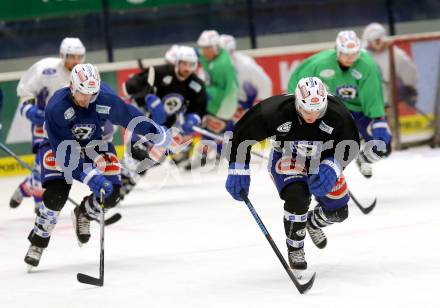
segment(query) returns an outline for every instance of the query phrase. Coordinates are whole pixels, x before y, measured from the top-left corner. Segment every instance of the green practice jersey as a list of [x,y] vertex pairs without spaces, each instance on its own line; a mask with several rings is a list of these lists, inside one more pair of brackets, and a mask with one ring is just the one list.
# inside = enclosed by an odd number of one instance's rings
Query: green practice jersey
[[384,105],[382,83],[379,69],[373,58],[366,51],[361,51],[359,57],[349,69],[342,70],[337,61],[336,50],[325,50],[314,55],[305,60],[293,73],[288,84],[288,93],[294,93],[297,84],[300,79],[306,77],[318,77],[325,83],[330,93],[339,97],[350,111],[357,112],[361,112],[366,116],[370,118],[375,118],[384,116]]
[[212,61],[208,61],[202,54],[200,57],[200,62],[207,75],[206,89],[208,96],[207,111],[211,114],[225,120],[231,119],[237,108],[238,104],[238,84],[236,71],[226,50],[220,48],[217,56]]

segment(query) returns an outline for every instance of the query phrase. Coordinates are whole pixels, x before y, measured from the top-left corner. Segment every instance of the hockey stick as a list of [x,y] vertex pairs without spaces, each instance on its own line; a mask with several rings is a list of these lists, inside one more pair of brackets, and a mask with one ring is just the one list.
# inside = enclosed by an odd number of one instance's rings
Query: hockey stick
[[315,279],[316,274],[315,272],[309,281],[304,284],[300,284],[298,280],[295,276],[290,269],[288,265],[275,243],[256,211],[246,194],[241,190],[240,194],[247,206],[269,243],[275,253],[283,266],[285,270],[299,292],[303,294],[311,288],[313,284]]
[[[350,197],[358,208],[360,209],[362,213],[366,215],[370,213],[375,207],[377,202],[376,196],[373,202],[373,203],[366,207],[365,207],[355,198],[351,192],[352,191],[348,191]],[[196,126],[192,126],[193,130],[201,134],[211,138],[218,141],[223,141],[222,137],[218,135]],[[262,154],[251,150],[251,154],[269,161],[269,158]]]
[[105,221],[104,200],[104,196],[105,192],[102,188],[100,191],[100,256],[99,275],[99,279],[85,274],[79,273],[77,275],[77,280],[81,283],[93,285],[102,287],[104,284],[104,237]]
[[362,206],[362,205],[354,196],[351,192],[352,191],[348,191],[350,197],[358,208],[360,209],[362,213],[366,215],[370,213],[375,207],[376,206],[377,198],[375,197],[374,201],[367,207]]
[[[1,142],[0,143],[0,148],[12,157],[23,167],[31,172],[35,172],[35,170],[25,162],[17,155],[5,145]],[[105,225],[110,225],[118,221],[123,217],[120,213],[115,213],[105,221]],[[72,203],[74,206],[78,207],[79,205],[78,203],[69,197],[68,196],[68,201]]]

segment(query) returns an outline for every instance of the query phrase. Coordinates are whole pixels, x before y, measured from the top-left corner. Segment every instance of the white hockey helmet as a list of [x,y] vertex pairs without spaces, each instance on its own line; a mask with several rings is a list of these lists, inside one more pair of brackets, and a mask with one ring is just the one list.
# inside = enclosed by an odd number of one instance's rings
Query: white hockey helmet
[[295,104],[297,109],[301,108],[302,109],[309,112],[321,112],[319,117],[323,116],[327,108],[327,95],[328,95],[326,87],[320,79],[316,77],[307,77],[299,80],[295,92]]
[[167,50],[164,56],[166,62],[174,65],[176,62],[176,56],[177,50],[178,50],[180,46],[176,44],[174,44]]
[[336,40],[336,49],[338,57],[341,53],[350,55],[353,54],[359,54],[359,53],[361,49],[361,43],[355,32],[351,30],[346,30],[338,33]]
[[363,32],[362,37],[363,41],[367,42],[371,42],[380,39],[384,39],[386,35],[386,31],[384,27],[381,24],[377,23],[370,23],[370,24],[366,26]]
[[225,49],[229,52],[232,52],[236,50],[236,42],[235,38],[231,35],[226,34],[222,34],[219,38],[219,45],[220,47]]
[[92,94],[93,96],[91,102],[93,102],[96,98],[99,93],[100,87],[100,76],[98,71],[96,67],[89,63],[84,64],[78,64],[72,69],[70,81],[71,81],[71,90],[73,95],[77,91],[78,91],[84,94]]
[[60,53],[62,58],[65,59],[66,55],[70,54],[75,55],[80,55],[84,56],[86,52],[86,48],[85,47],[79,38],[71,37],[65,37],[61,43],[60,48]]
[[197,68],[198,58],[194,48],[187,46],[179,46],[179,47],[176,52],[175,58],[176,62],[176,66],[177,65],[179,61],[183,61],[188,62],[193,64],[193,68],[194,70]]
[[204,30],[200,35],[197,41],[197,45],[200,47],[217,47],[219,42],[219,33],[215,30]]

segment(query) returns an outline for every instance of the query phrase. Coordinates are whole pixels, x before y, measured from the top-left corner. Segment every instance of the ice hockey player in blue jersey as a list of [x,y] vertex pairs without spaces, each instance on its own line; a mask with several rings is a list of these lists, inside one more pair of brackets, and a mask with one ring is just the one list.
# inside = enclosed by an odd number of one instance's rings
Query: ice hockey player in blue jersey
[[[54,93],[61,88],[69,84],[71,70],[77,65],[84,62],[86,51],[85,47],[79,38],[69,37],[65,37],[61,43],[60,48],[60,57],[55,58],[51,57],[42,59],[31,66],[21,77],[17,87],[17,94],[19,98],[19,108],[21,115],[31,122],[32,148],[33,153],[37,153],[39,143],[43,140],[44,136],[43,121],[44,123],[44,110],[47,103]],[[37,210],[42,197],[43,191],[40,178],[40,166],[34,163],[34,171],[24,179],[13,193],[10,200],[10,207],[15,208],[19,206],[24,198],[33,197],[35,204],[35,209]]]
[[143,136],[157,147],[167,147],[170,141],[170,132],[146,117],[136,108],[125,103],[106,85],[100,81],[99,71],[91,64],[78,64],[72,71],[69,87],[59,89],[48,102],[45,112],[45,128],[47,132],[48,138],[40,144],[36,160],[41,163],[41,174],[44,191],[43,198],[33,228],[28,237],[31,244],[24,260],[30,266],[38,266],[43,250],[48,246],[51,234],[57,222],[59,214],[67,200],[73,179],[81,182],[89,186],[92,194],[84,198],[79,207],[76,207],[72,213],[76,233],[79,243],[87,243],[90,237],[90,219],[97,219],[99,212],[99,199],[101,191],[105,192],[104,206],[106,209],[115,206],[119,198],[120,186],[120,166],[113,143],[103,140],[102,124],[108,119],[114,124],[128,128],[132,127],[133,132]]

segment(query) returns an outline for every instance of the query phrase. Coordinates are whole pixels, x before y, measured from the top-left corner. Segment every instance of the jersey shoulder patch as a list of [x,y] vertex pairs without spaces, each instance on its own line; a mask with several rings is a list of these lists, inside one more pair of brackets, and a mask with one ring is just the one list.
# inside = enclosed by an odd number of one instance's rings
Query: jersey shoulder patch
[[74,107],[69,107],[64,113],[64,118],[67,120],[69,120],[73,118],[75,114],[75,112],[73,108]]
[[110,114],[110,111],[111,107],[109,106],[96,104],[96,112],[102,114]]
[[358,80],[362,79],[363,76],[362,73],[355,69],[352,69],[351,75],[356,79]]
[[193,92],[199,93],[201,91],[202,87],[202,85],[196,81],[195,80],[191,80],[189,84],[189,88],[190,88],[195,91]]
[[329,134],[333,134],[332,133],[334,129],[334,128],[328,125],[322,120],[319,125],[319,128],[323,131]]

